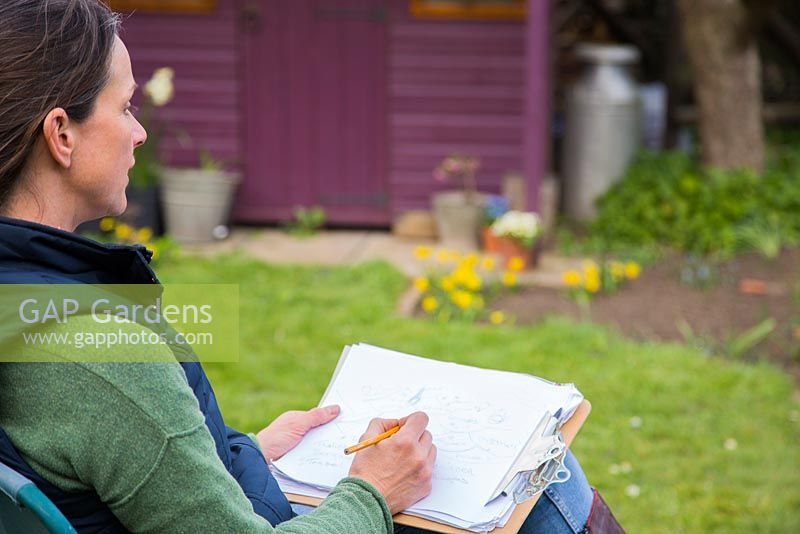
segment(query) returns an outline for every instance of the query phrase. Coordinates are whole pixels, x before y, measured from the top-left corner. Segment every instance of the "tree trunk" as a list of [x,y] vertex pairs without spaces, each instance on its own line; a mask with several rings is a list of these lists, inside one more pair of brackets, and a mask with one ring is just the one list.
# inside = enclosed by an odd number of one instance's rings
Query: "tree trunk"
[[763,169],[764,147],[762,120],[762,100],[760,78],[760,62],[755,36],[745,3],[741,0],[676,0],[686,51],[693,74],[695,98],[697,104],[702,157],[706,164],[725,169],[747,167],[759,172]]

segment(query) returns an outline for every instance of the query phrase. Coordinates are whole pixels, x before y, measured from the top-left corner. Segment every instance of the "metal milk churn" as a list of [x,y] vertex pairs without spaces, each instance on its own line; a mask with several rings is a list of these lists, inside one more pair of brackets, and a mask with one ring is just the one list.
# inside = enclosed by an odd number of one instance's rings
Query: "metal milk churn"
[[566,106],[566,127],[562,166],[566,215],[575,220],[585,221],[595,217],[595,200],[603,194],[617,181],[621,178],[639,143],[640,106],[638,86],[629,71],[629,66],[636,63],[639,58],[639,51],[632,46],[584,44],[577,47],[576,54],[584,63],[584,69],[578,80],[568,91]]

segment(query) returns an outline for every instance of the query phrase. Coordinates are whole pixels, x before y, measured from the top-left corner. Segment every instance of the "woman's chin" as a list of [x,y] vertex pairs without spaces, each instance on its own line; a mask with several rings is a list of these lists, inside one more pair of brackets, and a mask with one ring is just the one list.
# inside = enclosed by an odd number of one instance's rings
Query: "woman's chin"
[[123,194],[121,199],[114,203],[108,211],[107,216],[115,217],[122,215],[126,211],[127,207],[127,197]]

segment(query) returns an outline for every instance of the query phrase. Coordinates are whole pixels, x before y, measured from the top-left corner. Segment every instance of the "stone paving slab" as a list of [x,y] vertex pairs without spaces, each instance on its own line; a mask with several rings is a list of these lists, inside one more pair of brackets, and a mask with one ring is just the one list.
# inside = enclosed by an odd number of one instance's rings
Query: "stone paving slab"
[[[283,231],[272,228],[237,227],[233,229],[229,237],[224,240],[202,245],[187,245],[183,247],[188,253],[208,255],[238,251],[268,263],[310,265],[352,265],[380,259],[390,262],[409,277],[423,274],[423,265],[413,257],[413,250],[420,245],[434,249],[441,248],[437,242],[430,240],[399,238],[388,232],[361,230],[327,230],[308,237],[294,237]],[[578,258],[566,258],[545,251],[541,256],[538,268],[518,274],[518,282],[522,285],[531,285],[557,288],[561,286],[561,275],[565,270],[580,269],[582,260]]]

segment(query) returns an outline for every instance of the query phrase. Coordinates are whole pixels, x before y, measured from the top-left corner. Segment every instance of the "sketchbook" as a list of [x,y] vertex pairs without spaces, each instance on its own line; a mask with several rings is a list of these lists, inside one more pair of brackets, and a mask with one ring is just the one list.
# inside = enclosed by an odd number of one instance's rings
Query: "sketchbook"
[[340,415],[330,423],[309,432],[299,445],[272,465],[275,477],[285,493],[322,498],[347,474],[354,457],[343,453],[343,448],[358,442],[372,417],[399,418],[415,411],[426,411],[437,452],[432,492],[403,513],[474,532],[487,532],[506,523],[517,505],[541,492],[547,484],[566,480],[569,476],[562,462],[567,448],[557,428],[572,415],[584,399],[573,384],[557,384],[526,374],[484,369],[423,358],[364,344],[358,344],[345,348],[320,405],[337,404],[341,407]]

